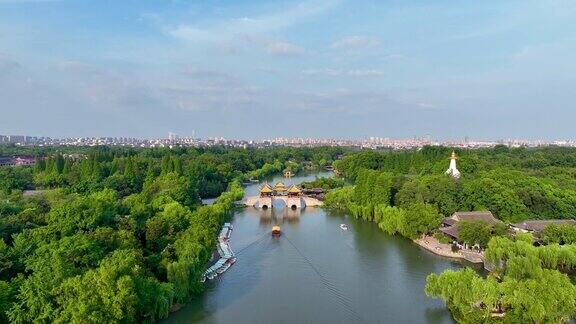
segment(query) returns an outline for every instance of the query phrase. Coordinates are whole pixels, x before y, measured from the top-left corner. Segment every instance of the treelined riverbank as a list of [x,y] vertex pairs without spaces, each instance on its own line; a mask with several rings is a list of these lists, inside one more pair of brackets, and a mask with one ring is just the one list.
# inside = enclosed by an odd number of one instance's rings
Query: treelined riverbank
[[[335,162],[335,168],[355,184],[332,192],[325,198],[327,206],[347,211],[356,217],[377,223],[386,233],[403,235],[413,240],[438,228],[442,219],[458,211],[491,210],[496,217],[505,222],[515,222],[528,219],[569,218],[576,214],[576,182],[571,175],[576,165],[576,150],[552,148],[527,150],[499,147],[492,149],[459,151],[461,176],[456,179],[445,174],[450,148],[425,148],[417,152],[396,152],[390,153],[360,152]],[[430,275],[425,291],[431,296],[445,299],[458,322],[493,322],[501,320],[515,322],[561,322],[576,315],[576,288],[568,276],[576,266],[576,242],[564,234],[549,231],[553,239],[547,239],[551,244],[537,248],[532,246],[533,238],[522,235],[510,236],[491,226],[469,226],[481,230],[464,238],[464,242],[471,246],[477,244],[486,249],[485,255],[488,263],[494,265],[488,278],[483,278],[473,271],[448,271],[441,275]],[[557,293],[563,296],[562,302],[555,302]],[[534,160],[539,160],[539,166],[534,168]],[[434,248],[431,252],[445,253]]]

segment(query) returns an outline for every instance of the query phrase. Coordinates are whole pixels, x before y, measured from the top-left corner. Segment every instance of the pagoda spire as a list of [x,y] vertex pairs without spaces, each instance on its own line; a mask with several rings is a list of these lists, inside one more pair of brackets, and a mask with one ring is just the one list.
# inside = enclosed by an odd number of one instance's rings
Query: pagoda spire
[[460,173],[458,169],[457,170],[456,160],[459,158],[455,155],[457,154],[453,151],[450,157],[450,162],[448,170],[445,173],[451,176],[456,179],[460,178]]

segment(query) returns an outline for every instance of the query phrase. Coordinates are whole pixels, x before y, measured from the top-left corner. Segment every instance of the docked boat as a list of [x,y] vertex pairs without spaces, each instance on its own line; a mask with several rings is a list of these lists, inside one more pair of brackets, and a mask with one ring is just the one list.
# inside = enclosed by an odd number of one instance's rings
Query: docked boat
[[280,236],[281,234],[281,229],[279,225],[276,225],[272,227],[272,235],[275,236]]
[[348,225],[344,224],[340,224],[340,228],[343,230],[348,230]]
[[219,274],[225,273],[224,272],[230,268],[230,264],[229,263],[225,263],[225,264],[220,267],[215,271]]
[[225,223],[218,237],[217,251],[220,257],[216,262],[205,271],[200,281],[205,283],[206,279],[212,280],[229,269],[236,261],[234,254],[229,245],[229,240],[231,232],[233,228],[230,223]]
[[222,241],[226,241],[230,238],[231,232],[233,229],[231,223],[225,223],[218,237],[219,240]]

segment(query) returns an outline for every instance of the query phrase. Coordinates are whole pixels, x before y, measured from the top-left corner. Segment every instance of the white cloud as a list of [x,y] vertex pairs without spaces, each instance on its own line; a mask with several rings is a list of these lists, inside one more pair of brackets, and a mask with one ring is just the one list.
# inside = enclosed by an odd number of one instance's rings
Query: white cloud
[[382,71],[374,69],[351,69],[347,70],[339,69],[308,69],[301,72],[303,75],[318,76],[333,76],[331,77],[340,76],[365,77],[372,77],[383,76],[384,74]]
[[254,48],[262,49],[267,54],[275,56],[299,56],[303,55],[307,52],[305,48],[290,42],[276,39],[260,35],[240,34],[235,37],[234,43],[228,43],[218,44],[217,48],[223,52],[229,54],[234,54]]
[[274,12],[267,13],[257,17],[243,17],[234,19],[218,20],[213,22],[194,24],[181,24],[174,27],[167,27],[168,34],[188,41],[212,39],[213,40],[234,38],[237,34],[262,34],[287,28],[302,21],[323,13],[337,6],[342,0],[312,0],[302,2],[292,7]]
[[169,35],[183,40],[192,41],[215,41],[222,36],[220,36],[213,33],[209,30],[207,30],[188,25],[180,25],[175,27],[168,30]]
[[[236,53],[243,49],[242,44],[238,44],[239,40],[251,38],[261,38],[256,43],[261,44],[267,54],[285,56],[303,55],[305,51],[302,47],[285,41],[266,39],[264,35],[287,28],[322,14],[334,8],[342,2],[342,0],[311,0],[301,2],[290,7],[260,15],[256,17],[246,17],[199,22],[193,24],[183,23],[172,25],[166,24],[162,27],[166,34],[183,41],[197,43],[206,43],[214,45],[218,49],[225,53]],[[157,19],[152,20],[157,23]]]
[[393,98],[387,93],[379,91],[360,91],[348,89],[338,89],[338,90],[319,92],[302,92],[297,94],[298,101],[292,104],[292,109],[296,109],[304,111],[310,111],[332,113],[337,112],[349,115],[349,116],[368,115],[387,109],[387,107],[402,107],[406,109],[410,109],[410,106],[402,103]]
[[383,72],[379,70],[371,69],[364,70],[362,69],[358,69],[354,70],[349,70],[348,73],[349,75],[354,76],[382,76],[383,74]]
[[57,64],[57,67],[60,71],[70,73],[76,73],[86,75],[90,74],[91,75],[98,74],[102,72],[100,68],[83,62],[75,61],[64,61]]
[[303,75],[318,76],[338,76],[342,75],[342,70],[330,69],[306,69],[308,70],[304,70],[301,72]]
[[306,52],[303,48],[291,43],[278,41],[276,42],[270,42],[266,47],[266,52],[269,54],[279,56],[298,56],[302,55]]
[[425,109],[436,109],[437,107],[437,105],[430,103],[425,102],[422,102],[415,104],[419,107]]
[[371,49],[378,47],[382,44],[379,38],[368,36],[361,36],[357,35],[355,36],[350,36],[342,38],[336,41],[332,44],[332,48],[340,50],[351,51]]

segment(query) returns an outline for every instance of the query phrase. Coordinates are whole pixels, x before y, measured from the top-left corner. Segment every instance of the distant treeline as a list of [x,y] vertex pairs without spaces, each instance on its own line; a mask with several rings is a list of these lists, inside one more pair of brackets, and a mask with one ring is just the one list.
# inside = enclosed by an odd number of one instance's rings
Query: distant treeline
[[[417,202],[433,205],[441,215],[448,216],[457,211],[489,210],[502,220],[513,222],[530,219],[576,218],[576,149],[565,148],[519,149],[511,149],[503,146],[491,149],[473,150],[456,150],[458,157],[458,167],[462,174],[460,180],[456,181],[444,175],[452,149],[441,147],[426,147],[418,151],[396,152],[388,153],[366,152],[350,155],[334,163],[335,168],[356,183],[355,201],[368,210],[361,212],[363,218],[372,219],[376,214],[372,205],[385,204],[395,206],[401,206]],[[383,192],[382,194],[373,192],[372,188]]]

